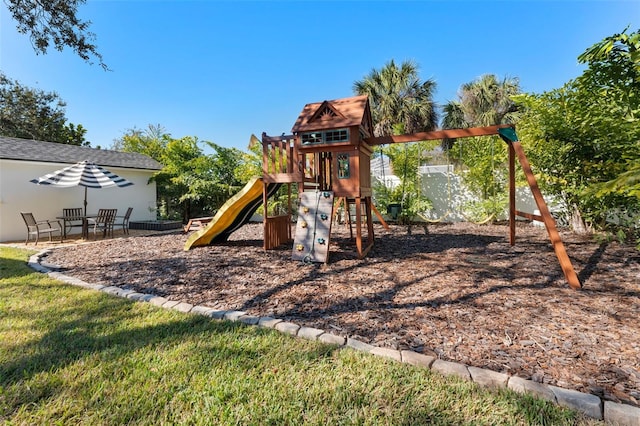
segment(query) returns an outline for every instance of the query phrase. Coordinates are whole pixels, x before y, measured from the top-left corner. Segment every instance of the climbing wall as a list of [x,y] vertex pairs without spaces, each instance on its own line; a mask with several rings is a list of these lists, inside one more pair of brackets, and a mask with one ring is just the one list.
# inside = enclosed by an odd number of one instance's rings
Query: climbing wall
[[300,203],[294,241],[292,258],[299,261],[326,263],[328,258],[328,251],[332,219],[334,194],[330,191],[315,191],[313,192],[304,192],[300,194]]

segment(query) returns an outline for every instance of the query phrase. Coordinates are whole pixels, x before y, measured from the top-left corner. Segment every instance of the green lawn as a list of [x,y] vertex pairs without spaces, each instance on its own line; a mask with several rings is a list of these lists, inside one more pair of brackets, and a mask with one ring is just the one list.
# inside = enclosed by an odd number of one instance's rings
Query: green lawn
[[5,247],[0,249],[0,419],[3,424],[151,424],[290,424],[382,424],[405,425],[428,424],[596,424],[554,404],[504,390],[490,392],[471,383],[352,350],[294,338],[272,330],[182,313],[67,285],[31,270],[25,263],[30,252]]

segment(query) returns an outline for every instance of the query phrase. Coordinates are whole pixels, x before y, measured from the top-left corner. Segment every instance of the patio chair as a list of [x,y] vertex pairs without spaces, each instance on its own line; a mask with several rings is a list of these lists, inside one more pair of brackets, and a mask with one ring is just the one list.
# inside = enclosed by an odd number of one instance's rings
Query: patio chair
[[27,227],[27,236],[25,242],[25,246],[30,240],[31,235],[35,235],[35,245],[37,245],[41,233],[49,235],[49,241],[52,241],[52,234],[58,232],[60,235],[60,242],[63,242],[63,227],[59,220],[47,220],[37,221],[31,212],[21,212],[21,215]]
[[88,219],[91,224],[93,224],[93,230],[95,237],[98,231],[102,231],[104,239],[107,235],[113,237],[113,230],[115,221],[115,217],[117,213],[117,209],[99,209],[97,216],[93,218]]
[[124,234],[129,234],[129,222],[130,218],[133,208],[129,207],[126,212],[126,214],[122,217],[118,216],[116,219],[122,218],[123,219],[119,222],[115,223],[115,226],[121,226]]
[[64,228],[64,237],[66,238],[67,234],[75,227],[83,228],[83,218],[84,214],[82,208],[63,208],[63,219],[62,217]]

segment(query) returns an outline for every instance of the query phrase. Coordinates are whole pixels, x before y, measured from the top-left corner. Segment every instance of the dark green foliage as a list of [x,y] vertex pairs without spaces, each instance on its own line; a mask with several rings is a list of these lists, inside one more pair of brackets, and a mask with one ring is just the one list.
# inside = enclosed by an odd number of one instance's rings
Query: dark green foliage
[[[163,169],[155,174],[152,179],[156,182],[158,190],[158,200],[157,215],[159,219],[178,219],[186,222],[189,218],[214,215],[218,208],[241,188],[251,176],[247,177],[251,168],[245,165],[252,159],[235,148],[225,148],[212,142],[200,141],[195,137],[172,138],[161,126],[150,126],[145,130],[132,129],[120,139],[115,141],[114,148],[128,152],[139,152],[150,156],[164,165]],[[215,152],[206,155],[200,145],[204,143]]]
[[377,207],[383,211],[387,211],[389,204],[400,204],[398,219],[399,223],[409,224],[420,216],[425,214],[431,208],[432,204],[428,198],[422,194],[422,185],[419,167],[426,158],[424,153],[430,151],[433,147],[433,143],[425,141],[409,144],[391,145],[381,149],[381,153],[389,158],[393,166],[393,173],[401,179],[401,184],[392,189],[378,182],[374,186],[374,200]]
[[67,122],[65,115],[65,102],[54,92],[46,92],[21,85],[18,81],[13,81],[0,72],[0,135],[4,136],[53,142],[83,146],[91,145],[85,138],[86,131],[82,125],[75,125]]
[[[539,175],[541,185],[571,208],[574,217],[581,218],[590,229],[616,231],[620,227],[630,236],[640,237],[638,226],[640,214],[640,81],[638,48],[640,44],[640,33],[636,32],[628,35],[623,32],[607,38],[588,49],[579,59],[589,65],[582,75],[561,88],[537,95],[531,93],[515,98],[527,111],[518,124],[518,133]],[[574,220],[574,226],[582,222]]]

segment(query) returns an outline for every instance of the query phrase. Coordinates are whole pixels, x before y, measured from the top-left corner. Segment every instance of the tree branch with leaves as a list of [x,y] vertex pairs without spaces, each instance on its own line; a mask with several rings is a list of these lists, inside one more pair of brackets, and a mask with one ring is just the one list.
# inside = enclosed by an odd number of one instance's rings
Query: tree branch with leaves
[[23,86],[17,81],[13,81],[0,72],[0,134],[4,136],[53,142],[82,146],[89,146],[90,142],[85,139],[86,129],[81,125],[75,125],[66,121],[65,110],[66,103],[54,92],[48,92]]
[[84,21],[78,18],[78,5],[86,4],[86,0],[3,0],[16,23],[18,32],[29,36],[32,45],[37,54],[46,54],[48,50],[52,46],[60,52],[66,47],[71,48],[80,58],[93,65],[92,58],[96,59],[101,67],[105,70],[109,69],[94,43],[95,34],[89,31],[91,21]]

